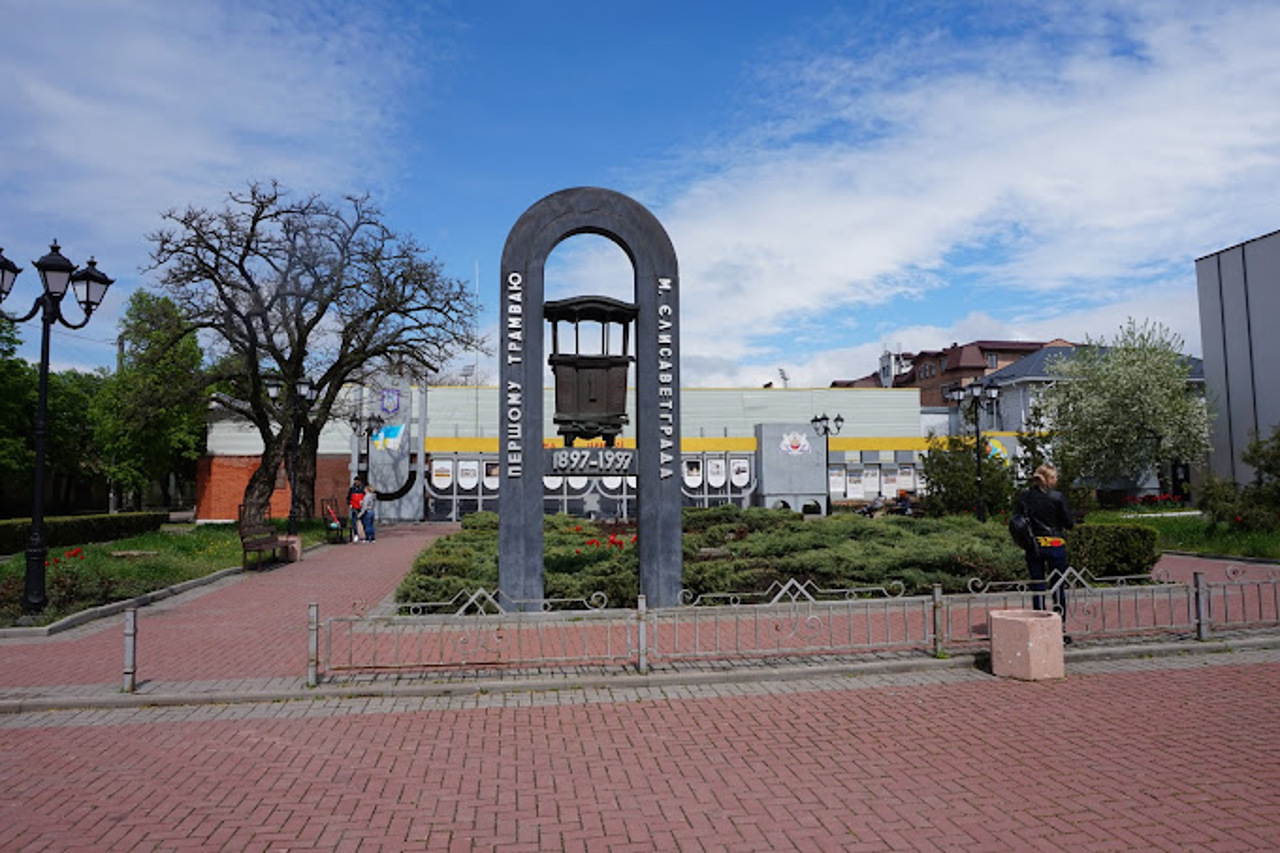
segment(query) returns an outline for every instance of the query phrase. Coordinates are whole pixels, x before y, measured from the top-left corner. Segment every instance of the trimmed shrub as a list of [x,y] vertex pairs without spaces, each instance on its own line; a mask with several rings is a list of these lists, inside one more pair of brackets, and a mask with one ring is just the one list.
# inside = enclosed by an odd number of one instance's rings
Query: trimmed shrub
[[1146,525],[1130,524],[1086,524],[1069,531],[1066,537],[1070,564],[1076,569],[1089,572],[1098,577],[1147,574],[1154,567],[1160,556],[1158,531]]
[[[112,541],[155,531],[168,521],[168,513],[145,512],[59,517],[49,517],[44,520],[46,542],[50,548],[62,546]],[[25,550],[30,536],[30,519],[10,519],[0,521],[0,553],[15,554]]]

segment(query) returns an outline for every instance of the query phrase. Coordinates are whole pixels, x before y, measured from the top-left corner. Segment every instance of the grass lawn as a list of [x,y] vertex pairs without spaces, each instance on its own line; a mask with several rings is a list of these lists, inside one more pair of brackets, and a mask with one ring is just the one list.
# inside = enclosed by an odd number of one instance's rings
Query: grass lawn
[[[134,597],[240,565],[242,554],[237,528],[234,524],[200,525],[167,525],[159,531],[118,541],[49,549],[46,583],[48,603],[37,624],[48,624],[85,609]],[[0,627],[13,625],[22,614],[21,605],[25,571],[25,554],[19,553],[0,563]],[[318,521],[300,524],[304,547],[323,540],[326,531]]]
[[1172,513],[1139,513],[1112,511],[1094,511],[1086,518],[1089,523],[1127,522],[1150,526],[1158,531],[1160,547],[1165,550],[1183,551],[1192,553],[1280,560],[1280,533],[1259,531],[1233,531],[1222,525],[1212,525],[1203,516]]

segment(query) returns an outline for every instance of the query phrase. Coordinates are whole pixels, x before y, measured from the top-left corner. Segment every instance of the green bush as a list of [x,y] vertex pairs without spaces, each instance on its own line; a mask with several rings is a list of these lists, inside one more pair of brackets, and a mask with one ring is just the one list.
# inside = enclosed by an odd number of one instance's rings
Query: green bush
[[490,511],[478,511],[463,517],[461,523],[463,530],[497,530],[499,526],[499,517],[498,513]]
[[[980,524],[971,517],[869,519],[851,514],[805,520],[799,514],[782,510],[724,508],[685,510],[683,586],[693,594],[764,591],[773,583],[792,579],[813,582],[823,588],[888,587],[900,581],[908,594],[927,593],[935,582],[949,592],[962,591],[974,576],[988,581],[1011,580],[1025,576],[1023,557],[999,523]],[[546,598],[585,599],[598,590],[607,594],[610,606],[635,606],[639,583],[637,552],[632,526],[587,521],[566,516],[550,516],[544,522],[544,585]],[[467,529],[437,541],[418,557],[414,571],[397,590],[397,601],[445,600],[460,589],[494,588],[497,580],[497,538],[491,530]],[[454,580],[449,586],[435,581]]]
[[1067,544],[1070,564],[1074,568],[1089,572],[1098,577],[1148,574],[1160,557],[1158,531],[1150,526],[1134,524],[1083,524],[1067,533]]
[[[44,518],[45,539],[50,548],[56,547],[119,540],[159,530],[162,524],[168,521],[168,513],[127,513]],[[30,534],[30,519],[7,519],[0,522],[0,553],[12,555],[26,550]]]

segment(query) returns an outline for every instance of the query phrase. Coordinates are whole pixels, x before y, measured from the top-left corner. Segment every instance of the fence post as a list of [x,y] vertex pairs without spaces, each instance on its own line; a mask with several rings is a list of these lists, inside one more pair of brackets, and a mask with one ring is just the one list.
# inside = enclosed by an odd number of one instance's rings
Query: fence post
[[637,631],[638,645],[638,658],[637,669],[640,674],[648,674],[649,669],[647,641],[647,612],[646,597],[643,593],[638,596],[637,607],[638,627]]
[[307,687],[314,688],[318,683],[319,631],[319,622],[318,603],[309,603],[308,663],[307,676]]
[[941,584],[934,584],[932,588],[933,606],[933,634],[934,656],[938,658],[942,657],[944,651],[943,646],[944,627],[942,588]]
[[124,610],[124,655],[123,678],[123,693],[135,693],[136,683],[136,637],[137,633],[136,620],[137,611],[133,606]]
[[1198,640],[1207,640],[1211,629],[1208,610],[1208,592],[1203,572],[1194,572],[1196,620],[1196,635]]

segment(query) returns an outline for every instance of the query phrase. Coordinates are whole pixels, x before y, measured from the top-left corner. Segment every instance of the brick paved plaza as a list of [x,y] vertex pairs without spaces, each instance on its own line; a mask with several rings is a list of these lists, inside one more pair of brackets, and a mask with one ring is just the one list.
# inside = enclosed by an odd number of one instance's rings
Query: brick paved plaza
[[[362,698],[305,697],[305,602],[317,599],[331,613],[384,597],[431,531],[389,527],[376,545],[322,549],[291,566],[232,578],[139,612],[139,696],[120,695],[120,622],[115,618],[42,639],[0,639],[0,767],[0,850],[1280,850],[1280,641],[1240,642],[1228,653],[1139,656],[1072,649],[1063,681],[1027,683],[995,678],[979,669],[926,660],[897,672],[861,670],[782,679],[770,668],[743,670],[727,681],[577,678],[421,695],[390,689]],[[239,701],[271,688],[296,699],[272,702]],[[146,707],[146,697],[189,704]]]

